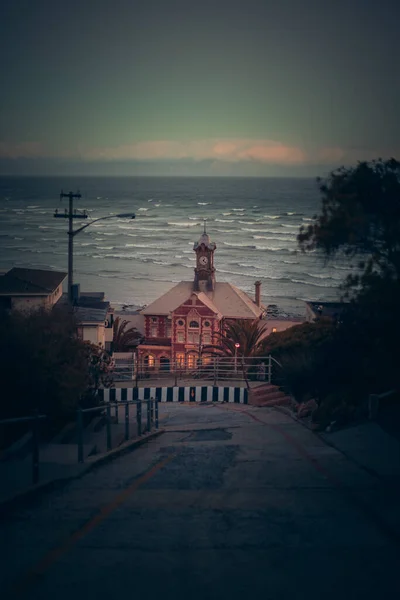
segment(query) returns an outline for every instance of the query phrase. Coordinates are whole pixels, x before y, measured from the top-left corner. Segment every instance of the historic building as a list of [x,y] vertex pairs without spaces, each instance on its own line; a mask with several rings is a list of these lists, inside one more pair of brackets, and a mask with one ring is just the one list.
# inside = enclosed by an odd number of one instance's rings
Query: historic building
[[196,255],[196,264],[193,281],[182,281],[141,311],[144,318],[144,329],[145,339],[138,349],[139,371],[163,370],[167,371],[182,368],[195,368],[200,357],[204,365],[210,360],[210,356],[204,351],[204,347],[217,342],[218,338],[216,334],[222,330],[225,321],[262,318],[265,308],[261,304],[261,282],[255,282],[255,300],[251,299],[245,292],[228,283],[216,281],[216,270],[214,264],[214,256],[216,245],[205,231],[194,245],[194,251]]

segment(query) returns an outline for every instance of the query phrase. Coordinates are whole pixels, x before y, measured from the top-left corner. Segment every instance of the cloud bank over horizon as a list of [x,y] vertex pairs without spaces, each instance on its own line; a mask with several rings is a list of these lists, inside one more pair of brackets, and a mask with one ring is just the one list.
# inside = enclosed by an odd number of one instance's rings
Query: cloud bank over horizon
[[[149,172],[155,175],[164,173],[166,165],[174,166],[174,170],[183,175],[197,174],[200,164],[213,175],[227,175],[236,173],[253,175],[272,174],[274,168],[293,171],[322,168],[335,168],[342,165],[350,165],[362,160],[371,160],[383,154],[373,150],[369,151],[361,148],[319,147],[307,148],[283,143],[275,140],[242,138],[211,138],[195,140],[155,140],[141,141],[113,146],[80,147],[73,151],[58,150],[52,149],[39,142],[30,142],[8,143],[0,141],[0,159],[3,163],[1,170],[3,174],[19,174],[21,165],[31,166],[33,175],[37,166],[47,164],[51,175],[55,164],[64,164],[64,171],[69,165],[73,169],[79,165],[79,172],[92,172],[93,165],[109,165],[112,173],[114,165],[118,165],[120,174],[124,173],[124,164],[128,175],[130,165],[135,165],[139,175],[142,166],[143,175]],[[394,152],[383,152],[384,157],[397,156]]]

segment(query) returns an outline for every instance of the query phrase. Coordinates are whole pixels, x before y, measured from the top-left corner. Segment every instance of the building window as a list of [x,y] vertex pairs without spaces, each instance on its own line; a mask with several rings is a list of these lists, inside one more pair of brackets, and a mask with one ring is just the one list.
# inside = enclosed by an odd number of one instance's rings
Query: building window
[[199,323],[196,321],[191,321],[189,324],[189,328],[199,328]]
[[185,364],[185,355],[182,353],[177,353],[176,356],[176,364],[178,368],[184,368]]
[[187,364],[189,369],[193,369],[196,367],[197,361],[197,355],[193,354],[194,353],[189,353],[187,356]]
[[204,323],[204,327],[208,327],[207,328],[211,326],[211,323],[209,321],[205,321]]
[[153,325],[151,326],[150,335],[152,337],[157,337],[158,333],[158,327],[157,325]]
[[152,317],[152,321],[153,323],[157,323],[157,318],[156,317]]
[[185,341],[185,336],[184,331],[178,331],[177,334],[177,342],[180,343],[184,343]]
[[188,334],[188,343],[193,344],[199,344],[200,339],[199,338],[199,333],[195,331],[190,331],[189,329]]
[[178,325],[180,326],[184,326],[184,321],[181,319],[180,318],[177,322]]
[[152,355],[148,355],[144,357],[144,366],[147,368],[154,368],[155,366],[155,357]]
[[167,321],[166,328],[166,337],[169,338],[171,337],[171,322],[169,321]]
[[203,333],[202,340],[203,340],[203,344],[210,344],[211,342],[211,334],[209,333]]
[[273,327],[272,330],[273,333],[277,332],[277,328],[275,327]]

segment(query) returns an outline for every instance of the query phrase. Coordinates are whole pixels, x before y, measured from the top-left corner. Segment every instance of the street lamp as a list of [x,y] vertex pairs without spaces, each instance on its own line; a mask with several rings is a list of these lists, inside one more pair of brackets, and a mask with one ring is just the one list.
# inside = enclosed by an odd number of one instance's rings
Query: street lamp
[[[56,211],[53,217],[64,217],[69,218],[69,229],[67,233],[69,237],[68,252],[68,301],[72,304],[73,299],[72,295],[73,277],[73,238],[79,233],[91,225],[99,221],[114,218],[128,218],[133,219],[137,216],[133,213],[123,213],[101,217],[95,219],[75,230],[72,229],[72,218],[76,215],[72,215],[72,203],[70,198],[70,209],[69,213],[61,214]],[[80,197],[80,195],[74,195],[70,194],[64,194],[64,196],[76,196]]]
[[237,373],[237,352],[240,345],[239,343],[235,343],[235,347],[234,362],[234,369],[236,375]]

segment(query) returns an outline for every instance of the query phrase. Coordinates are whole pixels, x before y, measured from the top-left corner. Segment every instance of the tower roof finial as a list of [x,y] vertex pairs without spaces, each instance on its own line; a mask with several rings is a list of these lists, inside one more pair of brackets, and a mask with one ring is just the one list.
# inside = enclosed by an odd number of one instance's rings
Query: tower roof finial
[[205,217],[204,219],[204,234],[208,233],[206,231],[206,223],[207,219]]

